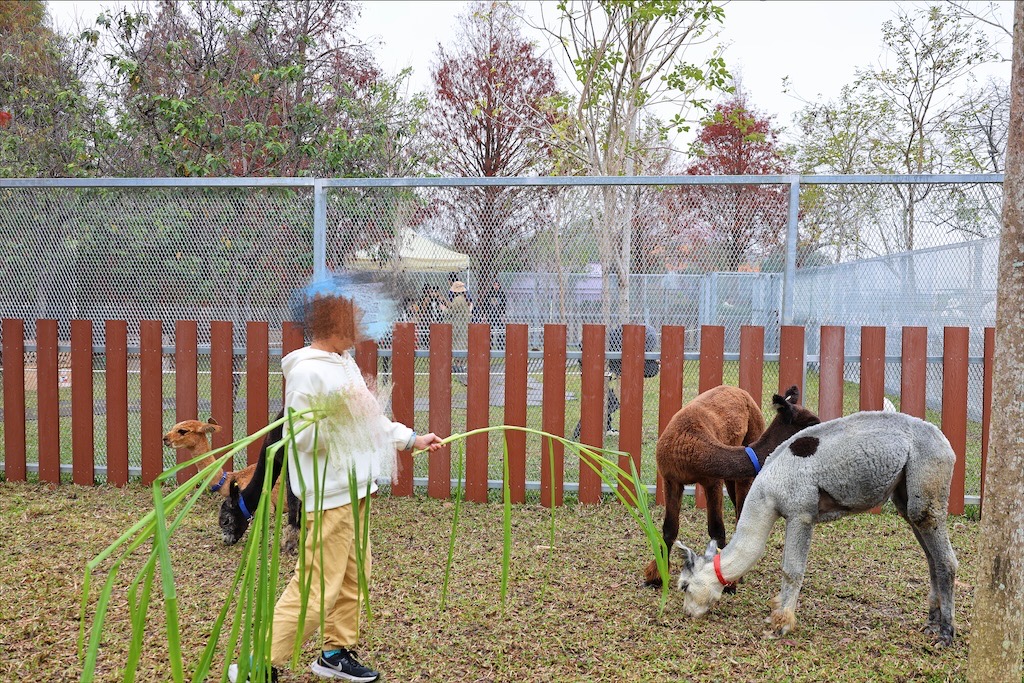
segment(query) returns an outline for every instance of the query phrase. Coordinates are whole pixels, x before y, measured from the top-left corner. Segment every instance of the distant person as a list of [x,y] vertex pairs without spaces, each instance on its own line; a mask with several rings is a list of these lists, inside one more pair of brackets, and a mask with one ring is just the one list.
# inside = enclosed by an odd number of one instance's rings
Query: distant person
[[499,280],[495,278],[491,283],[480,295],[480,302],[477,321],[491,325],[491,344],[504,349],[505,330],[507,306],[507,298]]
[[[448,321],[452,326],[452,350],[465,351],[468,347],[468,327],[472,312],[472,304],[468,297],[465,284],[457,279],[451,286],[449,293],[451,298],[448,308]],[[453,361],[453,372],[465,372],[465,358],[458,358]]]
[[449,273],[449,281],[450,285],[448,295],[449,302],[453,299],[456,293],[455,287],[457,283],[460,287],[461,293],[471,305],[473,302],[472,298],[469,293],[464,282],[460,278],[459,274],[458,273]]

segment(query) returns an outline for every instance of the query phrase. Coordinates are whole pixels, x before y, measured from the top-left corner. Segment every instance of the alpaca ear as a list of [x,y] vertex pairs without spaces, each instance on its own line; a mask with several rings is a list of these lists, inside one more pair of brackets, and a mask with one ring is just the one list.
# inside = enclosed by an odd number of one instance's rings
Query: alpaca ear
[[713,559],[718,552],[717,540],[712,539],[709,543],[706,549],[705,553],[705,557],[709,559]]
[[232,501],[237,501],[240,495],[240,487],[237,480],[231,480],[229,484],[229,496]]
[[209,434],[221,431],[221,427],[213,417],[210,417],[208,421],[200,430],[204,433]]
[[799,402],[800,394],[799,388],[795,384],[785,391],[785,397],[788,402],[795,405]]
[[692,570],[694,566],[697,556],[694,552],[678,540],[676,540],[673,546],[680,549],[684,556],[684,568],[687,570]]

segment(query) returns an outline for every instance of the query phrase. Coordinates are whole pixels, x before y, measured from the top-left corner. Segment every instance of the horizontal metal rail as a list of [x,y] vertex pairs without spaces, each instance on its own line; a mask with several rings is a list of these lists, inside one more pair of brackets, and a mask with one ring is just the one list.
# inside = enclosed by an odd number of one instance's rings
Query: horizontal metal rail
[[[964,505],[980,505],[980,496],[970,495],[964,495]],[[541,481],[525,481],[525,490],[535,491],[541,490]],[[579,491],[579,484],[575,482],[564,482],[563,491],[574,493]],[[503,486],[502,480],[488,479],[488,489],[502,490]],[[414,477],[413,482],[414,486],[425,487],[429,484],[426,477]],[[141,477],[141,467],[129,466],[128,470],[129,476]],[[61,464],[60,469],[61,473],[72,474],[72,464]],[[26,471],[38,473],[38,463],[26,463]],[[391,481],[389,477],[381,477],[376,479],[377,485],[390,485]],[[684,486],[684,495],[695,496],[695,486]],[[106,475],[106,467],[97,465],[94,470],[97,475]],[[645,485],[648,494],[654,496],[657,488],[653,485]],[[602,493],[613,493],[615,489],[603,484],[601,488]],[[459,480],[453,478],[450,483],[453,490],[459,486]],[[4,471],[4,463],[0,460],[0,471]]]
[[106,187],[129,188],[161,188],[174,187],[197,188],[272,187],[376,188],[391,187],[539,187],[564,186],[626,186],[755,185],[824,184],[894,184],[1003,183],[1004,174],[898,174],[876,175],[854,174],[850,175],[778,175],[694,176],[687,175],[653,176],[546,176],[497,178],[433,177],[365,178],[262,177],[143,178],[16,178],[0,179],[0,187],[41,188],[102,188]]

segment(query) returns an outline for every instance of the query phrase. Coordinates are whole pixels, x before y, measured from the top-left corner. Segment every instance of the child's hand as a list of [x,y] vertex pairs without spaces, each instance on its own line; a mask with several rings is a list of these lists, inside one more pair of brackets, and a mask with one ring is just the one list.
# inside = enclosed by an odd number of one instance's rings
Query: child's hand
[[417,435],[414,442],[414,450],[428,450],[432,452],[435,451],[441,447],[441,439],[433,433],[427,433],[429,434]]

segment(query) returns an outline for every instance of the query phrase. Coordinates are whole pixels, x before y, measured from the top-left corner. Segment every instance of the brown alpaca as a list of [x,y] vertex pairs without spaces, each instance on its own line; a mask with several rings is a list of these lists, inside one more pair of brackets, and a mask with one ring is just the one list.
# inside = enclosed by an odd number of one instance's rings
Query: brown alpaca
[[[777,446],[797,432],[820,422],[815,414],[798,405],[799,391],[795,385],[786,391],[785,396],[773,395],[773,402],[778,413],[766,431],[761,410],[749,393],[736,387],[718,386],[699,395],[676,413],[659,438],[656,447],[657,468],[664,481],[666,506],[663,533],[667,549],[671,549],[678,534],[681,501],[685,484],[701,484],[706,494],[709,537],[724,548],[726,543],[723,513],[723,482],[735,507],[737,520],[742,512],[743,502],[760,467]],[[655,562],[651,561],[644,572],[648,585],[661,585],[661,578]]]
[[[211,417],[207,423],[199,420],[185,420],[174,425],[163,437],[163,445],[176,449],[183,449],[190,452],[191,458],[208,453],[211,449],[208,435],[221,431],[221,426]],[[246,486],[251,479],[255,468],[255,464],[251,464],[241,470],[235,471],[224,471],[218,481],[210,484],[210,491],[219,493],[222,497],[228,497],[231,482],[237,482],[242,487]],[[198,466],[201,470],[214,462],[213,456],[208,456],[198,462]]]

